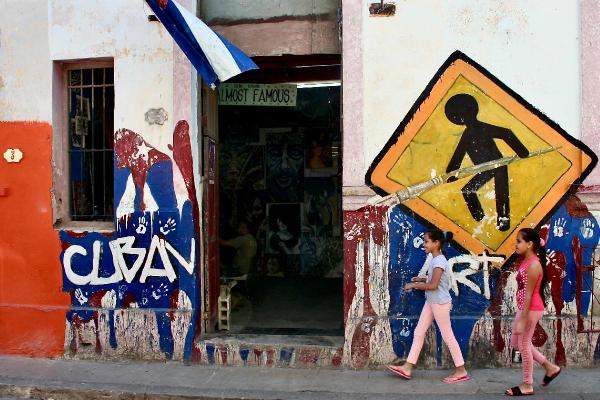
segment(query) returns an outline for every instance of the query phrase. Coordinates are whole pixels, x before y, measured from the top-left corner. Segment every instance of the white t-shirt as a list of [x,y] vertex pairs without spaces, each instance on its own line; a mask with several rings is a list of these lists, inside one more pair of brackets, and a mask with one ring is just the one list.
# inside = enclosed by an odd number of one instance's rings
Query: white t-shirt
[[427,277],[427,283],[430,283],[432,278],[434,269],[439,268],[443,270],[443,272],[440,281],[436,290],[429,290],[425,291],[426,301],[432,304],[446,304],[452,301],[449,291],[450,284],[449,275],[449,265],[447,260],[443,254],[440,254],[432,259],[428,266]]

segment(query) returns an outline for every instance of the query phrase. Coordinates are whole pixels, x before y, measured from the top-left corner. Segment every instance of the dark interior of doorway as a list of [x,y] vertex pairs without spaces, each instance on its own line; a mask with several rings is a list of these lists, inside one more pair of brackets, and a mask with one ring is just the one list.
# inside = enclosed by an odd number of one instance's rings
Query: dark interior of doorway
[[[236,80],[241,83],[297,83],[297,101],[295,107],[266,107],[231,105],[219,105],[219,180],[220,238],[230,240],[240,236],[239,228],[244,222],[258,246],[246,281],[241,282],[232,290],[230,334],[297,335],[343,336],[343,270],[341,192],[340,70],[339,56],[314,57],[282,57],[258,59],[260,70],[244,74]],[[222,276],[227,274],[235,256],[235,249],[222,245],[220,267]]]

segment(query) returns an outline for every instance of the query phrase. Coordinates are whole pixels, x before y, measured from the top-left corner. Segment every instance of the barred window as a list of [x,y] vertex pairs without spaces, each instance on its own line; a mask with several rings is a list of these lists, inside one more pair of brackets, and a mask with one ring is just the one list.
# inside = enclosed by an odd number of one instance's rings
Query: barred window
[[70,177],[69,181],[70,215],[72,221],[112,221],[114,213],[114,185],[113,181],[114,157],[114,68],[69,69],[67,79],[68,89],[69,163]]

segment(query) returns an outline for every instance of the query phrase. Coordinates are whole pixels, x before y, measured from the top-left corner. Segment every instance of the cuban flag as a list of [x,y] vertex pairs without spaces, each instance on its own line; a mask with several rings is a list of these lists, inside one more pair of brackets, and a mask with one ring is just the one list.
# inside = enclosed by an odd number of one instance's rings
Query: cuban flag
[[213,88],[219,83],[227,80],[245,71],[258,68],[256,64],[244,53],[224,38],[216,33],[193,14],[174,0],[145,0],[199,73],[205,82]]

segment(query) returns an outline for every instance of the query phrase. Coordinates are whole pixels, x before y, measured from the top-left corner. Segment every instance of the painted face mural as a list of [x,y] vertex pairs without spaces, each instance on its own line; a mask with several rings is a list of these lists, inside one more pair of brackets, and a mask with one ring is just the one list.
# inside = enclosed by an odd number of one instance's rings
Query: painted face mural
[[[508,325],[502,317],[515,315],[514,255],[517,231],[524,227],[537,227],[546,239],[549,258],[548,276],[552,294],[547,310],[560,316],[566,309],[571,314],[590,315],[592,276],[579,267],[592,264],[592,255],[600,237],[598,222],[572,193],[576,186],[595,166],[597,158],[584,144],[574,139],[488,72],[458,51],[443,65],[373,163],[366,177],[367,183],[380,195],[396,193],[401,202],[397,208],[369,207],[346,213],[344,224],[346,264],[354,265],[345,294],[346,328],[345,362],[356,367],[366,366],[368,362],[387,362],[407,356],[424,298],[421,291],[404,293],[402,289],[411,278],[426,270],[429,260],[423,248],[424,232],[433,227],[454,232],[455,240],[444,248],[451,270],[450,285],[453,298],[452,325],[464,355],[474,348],[489,355],[489,359],[507,362],[509,355],[507,339]],[[587,340],[593,355],[597,337],[577,336],[580,323],[571,318],[564,322],[541,321],[534,336],[534,345],[539,346],[549,342],[556,362],[564,365],[572,355],[565,354],[565,348]],[[438,331],[437,336],[428,342],[440,365],[446,357]]]
[[181,120],[175,127],[172,146],[173,154],[169,156],[152,147],[138,134],[126,129],[119,130],[115,137],[115,180],[116,232],[111,234],[60,232],[63,249],[60,257],[63,267],[63,289],[71,293],[72,309],[67,315],[66,347],[72,352],[84,352],[87,344],[92,344],[95,352],[107,355],[131,353],[151,358],[190,358],[197,324],[195,312],[200,304],[197,268],[199,255],[198,206],[194,184],[188,124]]
[[272,134],[267,137],[266,155],[267,175],[267,184],[273,201],[290,202],[297,202],[302,200],[303,188],[302,184],[304,169],[304,148],[300,137],[294,137],[288,138],[281,135]]

